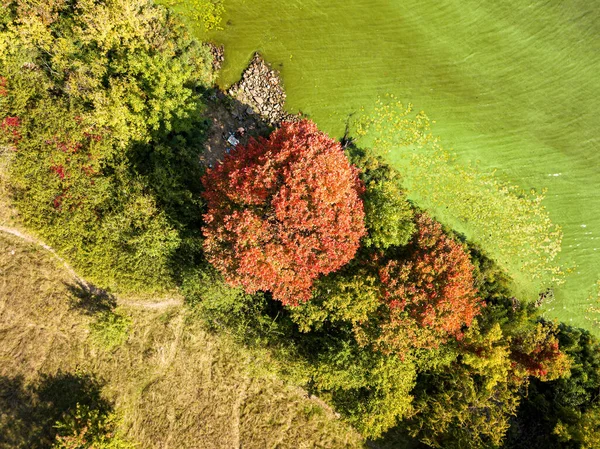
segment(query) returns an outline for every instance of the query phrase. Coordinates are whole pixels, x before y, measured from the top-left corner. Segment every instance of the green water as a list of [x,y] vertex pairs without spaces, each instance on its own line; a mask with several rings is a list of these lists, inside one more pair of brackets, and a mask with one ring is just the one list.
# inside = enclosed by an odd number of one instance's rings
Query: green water
[[600,171],[599,135],[600,51],[600,0],[501,0],[408,0],[288,0],[226,0],[224,30],[209,34],[210,39],[225,44],[226,62],[219,82],[225,86],[236,81],[253,52],[258,50],[282,73],[288,95],[288,108],[293,111],[301,110],[315,120],[321,128],[339,137],[348,115],[374,103],[378,95],[392,93],[422,109],[437,122],[434,129],[446,148],[452,148],[465,160],[479,161],[483,170],[497,168],[499,175],[525,188],[548,188],[546,204],[553,220],[563,227],[565,236],[561,261],[578,265],[557,293],[556,300],[547,306],[547,313],[575,325],[590,327],[591,323],[585,319],[588,298],[600,273]]

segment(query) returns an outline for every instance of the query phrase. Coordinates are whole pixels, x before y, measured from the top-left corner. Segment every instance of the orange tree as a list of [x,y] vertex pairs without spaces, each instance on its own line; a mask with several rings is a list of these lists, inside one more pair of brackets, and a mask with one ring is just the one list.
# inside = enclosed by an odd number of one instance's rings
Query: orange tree
[[364,188],[358,177],[358,170],[350,164],[339,143],[318,130],[314,123],[304,120],[297,123],[285,123],[268,138],[253,139],[245,146],[238,146],[215,167],[207,170],[203,178],[205,189],[203,196],[207,203],[204,232],[205,237],[204,248],[208,259],[224,276],[230,285],[241,286],[249,293],[261,290],[272,292],[274,298],[288,305],[295,305],[310,298],[313,281],[320,275],[335,271],[353,258],[365,233],[363,205],[360,196]]
[[408,248],[408,258],[383,261],[379,273],[384,301],[389,313],[380,325],[380,341],[383,348],[397,350],[407,343],[412,347],[433,348],[446,341],[450,337],[461,339],[463,327],[470,325],[474,317],[480,313],[483,301],[478,295],[474,283],[473,272],[474,268],[464,247],[445,234],[440,225],[424,213],[416,218],[417,232]]

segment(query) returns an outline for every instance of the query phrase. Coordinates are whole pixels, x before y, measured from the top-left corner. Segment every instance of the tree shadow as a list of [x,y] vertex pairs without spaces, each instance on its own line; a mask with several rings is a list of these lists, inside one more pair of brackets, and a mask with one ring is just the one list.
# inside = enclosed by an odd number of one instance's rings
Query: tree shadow
[[87,406],[104,414],[109,413],[112,409],[111,403],[102,398],[100,381],[87,374],[59,373],[52,375],[43,375],[33,384],[27,384],[22,376],[10,377],[0,375],[0,448],[43,449],[51,447],[57,435],[56,423],[64,418],[66,414],[74,412],[78,404]]
[[207,166],[211,166],[219,162],[233,145],[228,140],[232,134],[241,146],[246,144],[251,137],[268,137],[274,128],[258,112],[253,106],[242,102],[235,98],[217,89],[212,89],[205,97],[206,108],[204,113],[209,122],[202,158],[202,162]]
[[172,123],[170,129],[159,128],[154,134],[151,142],[136,142],[127,149],[131,176],[142,181],[147,192],[152,195],[160,212],[166,216],[171,226],[177,230],[181,241],[178,248],[172,255],[169,262],[175,284],[181,283],[183,277],[186,273],[203,264],[202,235],[204,204],[202,197],[203,188],[201,180],[206,169],[219,163],[233,147],[236,141],[240,145],[247,143],[250,138],[269,135],[273,128],[257,113],[248,106],[217,89],[208,89],[203,95],[203,104],[199,105],[197,115]]
[[111,311],[117,306],[116,298],[111,294],[104,290],[90,284],[86,284],[80,281],[76,281],[75,283],[63,283],[67,289],[73,296],[71,304],[71,309],[77,309],[88,315],[93,315]]

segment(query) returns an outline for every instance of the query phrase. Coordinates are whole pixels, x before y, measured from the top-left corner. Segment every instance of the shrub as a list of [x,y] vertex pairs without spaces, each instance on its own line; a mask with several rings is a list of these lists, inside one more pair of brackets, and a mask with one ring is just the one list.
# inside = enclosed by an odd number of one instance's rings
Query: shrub
[[98,284],[116,289],[153,291],[171,287],[174,274],[173,260],[192,233],[183,230],[200,228],[201,204],[199,198],[201,169],[198,158],[206,124],[201,118],[200,92],[212,79],[209,51],[191,39],[168,11],[145,0],[79,1],[74,2],[20,0],[0,6],[5,23],[0,29],[0,73],[3,77],[0,103],[0,144],[12,148],[10,177],[15,203],[25,223],[71,260],[84,275]]
[[308,332],[312,330],[320,330],[326,322],[335,325],[340,325],[344,323],[350,323],[355,333],[355,338],[362,340],[362,331],[361,326],[369,321],[381,306],[381,297],[380,286],[376,275],[366,267],[353,268],[332,274],[317,281],[311,301],[290,309],[290,314],[292,319],[299,327],[302,332]]
[[85,405],[77,404],[76,409],[71,412],[64,415],[63,419],[56,424],[57,434],[52,449],[135,449],[137,446],[125,440],[116,430],[118,422],[116,415],[114,413],[92,408]]
[[373,247],[385,250],[391,246],[402,246],[408,243],[415,230],[413,219],[414,214],[412,206],[407,199],[401,184],[401,178],[398,172],[380,158],[367,151],[352,146],[348,151],[351,162],[360,169],[360,178],[367,188],[363,197],[365,212],[365,224],[369,233],[363,238],[363,244],[367,247]]
[[262,293],[256,293],[252,295],[245,293],[242,288],[227,285],[220,274],[210,267],[204,267],[185,276],[182,289],[187,301],[193,308],[194,312],[204,323],[208,330],[225,332],[233,336],[237,340],[249,345],[254,346],[267,341],[270,336],[270,331],[277,327],[268,313],[269,303]]
[[92,342],[110,351],[116,348],[122,344],[127,340],[129,332],[132,322],[131,318],[127,316],[122,312],[118,310],[101,311],[99,315],[90,326]]
[[207,204],[204,248],[208,259],[232,286],[241,286],[249,293],[263,290],[272,292],[274,298],[292,306],[309,299],[313,281],[320,275],[335,271],[352,259],[364,234],[364,213],[359,194],[363,191],[356,170],[348,161],[341,148],[340,144],[319,131],[313,123],[306,120],[298,123],[285,123],[267,139],[252,140],[245,146],[237,146],[216,168],[208,169],[203,179]]

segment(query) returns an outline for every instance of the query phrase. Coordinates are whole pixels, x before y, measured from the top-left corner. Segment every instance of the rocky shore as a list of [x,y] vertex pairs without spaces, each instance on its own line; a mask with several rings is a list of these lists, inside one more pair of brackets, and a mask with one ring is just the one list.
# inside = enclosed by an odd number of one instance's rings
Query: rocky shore
[[[211,166],[218,162],[234,146],[231,142],[238,142],[244,146],[250,137],[268,136],[273,127],[277,127],[282,121],[296,121],[300,119],[300,114],[296,115],[289,114],[285,110],[286,95],[279,73],[273,69],[256,53],[241,77],[240,81],[225,92],[215,88],[207,98],[207,118],[212,122],[206,144],[206,148],[202,160],[206,165]],[[212,45],[211,50],[216,67],[220,67],[224,59],[222,47]]]
[[208,43],[207,45],[213,59],[212,64],[213,71],[216,73],[220,70],[224,60],[224,46],[222,45],[218,46],[212,43]]
[[269,124],[275,126],[284,121],[297,120],[299,116],[291,115],[285,111],[285,106],[286,96],[279,73],[268,65],[257,52],[255,54],[249,65],[243,73],[240,81],[230,88],[227,93],[233,98],[248,106],[246,113],[251,114],[257,114]]

